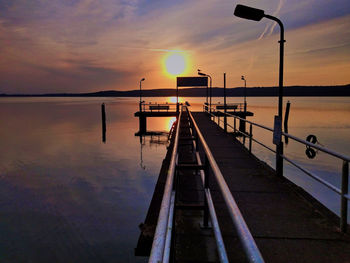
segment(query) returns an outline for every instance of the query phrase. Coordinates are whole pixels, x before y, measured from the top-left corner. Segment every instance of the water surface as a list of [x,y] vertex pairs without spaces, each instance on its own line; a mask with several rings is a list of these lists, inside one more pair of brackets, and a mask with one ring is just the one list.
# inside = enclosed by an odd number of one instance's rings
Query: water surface
[[[0,98],[0,136],[1,140],[0,159],[0,241],[0,262],[143,262],[148,259],[135,257],[134,252],[139,233],[138,226],[145,218],[163,158],[166,152],[166,136],[154,136],[141,139],[134,135],[138,130],[138,119],[132,115],[138,109],[137,98]],[[304,98],[285,98],[291,101],[291,110],[289,120],[289,133],[305,139],[308,134],[315,134],[321,144],[346,155],[350,156],[350,98]],[[341,161],[319,152],[314,159],[308,159],[305,154],[305,147],[291,141],[285,148],[285,154],[338,187],[340,183]],[[308,191],[335,212],[339,212],[339,198],[323,186],[307,177],[291,166],[286,164],[284,173],[287,177]],[[254,112],[254,116],[248,119],[273,127],[273,117],[277,112],[277,98],[248,98],[248,110]],[[154,118],[148,120],[148,130],[168,131],[174,119],[168,118]],[[274,168],[274,155],[254,143],[252,152]],[[101,108],[102,101],[106,104],[107,128],[107,143],[102,143]],[[254,128],[254,136],[273,148],[272,134]],[[201,110],[205,98],[181,98],[190,102],[192,110]],[[148,101],[157,102],[172,101],[168,98],[144,98]],[[229,98],[227,102],[243,102],[242,98]],[[221,99],[214,98],[213,104]]]
[[[13,98],[0,100],[1,145],[0,159],[0,262],[143,262],[142,258],[135,258],[133,254],[139,233],[138,225],[144,220],[153,191],[162,160],[166,152],[166,147],[159,143],[150,143],[150,138],[146,138],[141,146],[139,138],[133,135],[138,129],[138,121],[132,115],[137,108],[136,99],[82,98]],[[107,143],[102,143],[101,120],[101,102],[106,102],[107,128]],[[158,125],[160,130],[166,130],[164,126]],[[143,152],[141,161],[141,147]],[[161,140],[165,138],[152,138]]]

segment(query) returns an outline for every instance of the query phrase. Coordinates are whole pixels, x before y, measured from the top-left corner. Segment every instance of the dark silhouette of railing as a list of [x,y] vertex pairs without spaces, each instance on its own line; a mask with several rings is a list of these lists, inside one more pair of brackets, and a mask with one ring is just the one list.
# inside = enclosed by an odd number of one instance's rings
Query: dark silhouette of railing
[[[210,169],[217,182],[236,231],[239,239],[249,262],[264,262],[262,256],[234,199],[216,162],[206,142],[193,117],[186,106],[182,106],[177,122],[176,129],[175,140],[170,164],[165,185],[164,193],[162,201],[152,246],[149,262],[154,263],[169,261],[173,227],[173,221],[176,189],[173,187],[175,174],[176,169],[197,169],[200,173],[205,195],[205,199],[203,222],[203,226],[208,226],[209,216],[210,216],[217,247],[220,262],[228,262],[228,259],[212,199],[209,184],[209,171]],[[178,156],[178,151],[180,128],[180,124],[182,120],[184,109],[187,113],[188,119],[183,120],[188,123],[193,138],[192,143],[195,150],[196,164],[186,165],[177,164]],[[199,144],[203,148],[205,157],[203,164],[199,154]]]
[[140,105],[140,111],[143,112],[165,112],[176,111],[176,103],[153,103],[149,102],[149,103],[142,102]]
[[[320,145],[315,144],[299,138],[288,133],[282,132],[282,136],[302,144],[310,148],[315,149],[342,160],[342,174],[341,187],[340,189],[320,177],[307,169],[302,167],[284,154],[280,154],[279,158],[280,157],[288,162],[309,176],[322,184],[331,190],[341,196],[340,213],[340,228],[342,232],[347,232],[348,202],[350,200],[349,189],[349,167],[350,157],[336,152],[326,148]],[[274,129],[265,126],[245,119],[232,114],[221,111],[222,116],[232,117],[234,119],[233,126],[228,123],[224,123],[226,131],[228,126],[234,131],[232,132],[242,135],[244,139],[247,138],[248,140],[248,149],[250,153],[252,150],[252,143],[253,141],[277,155],[278,154],[275,150],[253,137],[253,128],[254,126],[270,132],[273,135]],[[212,109],[210,114],[210,110],[206,110],[208,107],[204,107],[205,111],[211,117],[213,121],[217,120],[219,127],[220,125],[220,119],[219,115],[215,114],[219,111]],[[249,125],[249,132],[243,131],[237,128],[236,120],[244,122]],[[243,143],[245,146],[245,139]]]

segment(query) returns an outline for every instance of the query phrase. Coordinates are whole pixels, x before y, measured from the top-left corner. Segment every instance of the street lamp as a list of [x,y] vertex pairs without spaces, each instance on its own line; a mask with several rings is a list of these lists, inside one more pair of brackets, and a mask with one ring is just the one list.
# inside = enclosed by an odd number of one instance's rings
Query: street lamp
[[[203,76],[209,77],[210,79],[210,113],[211,113],[212,97],[212,79],[210,75],[203,73],[202,73],[200,69],[196,70],[198,71],[198,75]],[[207,100],[206,102],[208,106],[208,86],[207,88]]]
[[[208,87],[207,85],[206,94],[206,103],[208,106]],[[201,71],[202,70],[198,69],[197,68],[198,74],[198,75],[205,76],[207,76],[199,71]]]
[[244,76],[242,74],[241,79],[242,80],[244,81],[244,112],[246,113],[247,104],[246,99],[246,80]]
[[[282,124],[282,117],[283,95],[283,66],[284,44],[285,40],[284,39],[284,27],[280,19],[270,15],[266,15],[263,10],[258,9],[242,5],[237,5],[234,11],[234,15],[238,17],[250,20],[256,21],[260,21],[264,17],[272,20],[278,23],[280,27],[280,38],[279,42],[280,46],[280,50],[279,73],[279,90],[278,95],[279,93],[278,114],[278,121]],[[282,175],[283,173],[283,160],[281,156],[283,153],[283,144],[281,140],[280,141],[276,148],[276,168],[277,174]],[[280,129],[279,133],[283,132]],[[281,127],[283,125],[278,125]]]
[[145,81],[145,78],[142,78],[140,81],[140,93],[139,91],[140,99],[139,103],[140,113],[141,111],[142,97],[141,85],[142,81]]

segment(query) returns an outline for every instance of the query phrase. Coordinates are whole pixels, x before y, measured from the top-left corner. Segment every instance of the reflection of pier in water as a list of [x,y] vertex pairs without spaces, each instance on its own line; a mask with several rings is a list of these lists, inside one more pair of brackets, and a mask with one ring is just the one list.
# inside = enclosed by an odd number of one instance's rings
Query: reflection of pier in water
[[[207,262],[241,262],[245,261],[256,262],[327,262],[339,261],[344,262],[350,261],[350,237],[345,233],[347,229],[348,175],[350,158],[286,133],[281,134],[285,137],[343,160],[341,190],[295,163],[285,155],[279,156],[301,170],[307,175],[317,180],[341,196],[341,208],[340,227],[336,228],[340,219],[307,193],[255,157],[251,151],[253,143],[262,144],[252,133],[253,127],[264,129],[272,133],[273,129],[254,123],[236,115],[224,111],[215,105],[210,109],[206,103],[203,108],[204,112],[189,112],[186,106],[178,116],[175,129],[171,134],[171,139],[167,154],[164,160],[145,221],[140,225],[141,233],[135,252],[136,255],[150,256],[150,262],[186,261]],[[247,149],[240,144],[236,138],[239,133],[248,143]],[[234,118],[234,124],[228,122],[226,117]],[[271,147],[265,146],[269,150],[274,151]],[[329,253],[320,253],[320,251],[329,251]],[[236,119],[240,126],[236,127]],[[245,124],[243,130],[241,122]]]
[[140,142],[140,167],[145,170],[147,168],[146,167],[143,162],[143,148],[146,144],[147,138],[148,140],[149,146],[152,147],[152,145],[158,146],[159,145],[168,145],[169,141],[168,134],[167,132],[147,132],[149,133],[145,134],[139,136]]
[[156,103],[149,103],[141,102],[139,105],[139,111],[134,114],[134,116],[139,118],[139,131],[134,135],[138,136],[150,134],[150,132],[147,132],[147,118],[154,117],[174,117],[178,116],[177,105],[176,103],[164,103],[160,104]]

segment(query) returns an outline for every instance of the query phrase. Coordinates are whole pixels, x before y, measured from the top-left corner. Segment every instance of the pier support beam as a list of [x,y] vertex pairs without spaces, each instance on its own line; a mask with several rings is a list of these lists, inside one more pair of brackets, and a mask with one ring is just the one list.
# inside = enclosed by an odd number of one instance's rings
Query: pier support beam
[[[240,120],[239,123],[239,131],[246,133],[246,122],[242,120]],[[245,117],[241,117],[244,119],[246,119],[246,116],[243,116]]]
[[147,120],[146,116],[141,116],[143,115],[139,116],[139,133],[142,134],[146,133],[147,129]]

